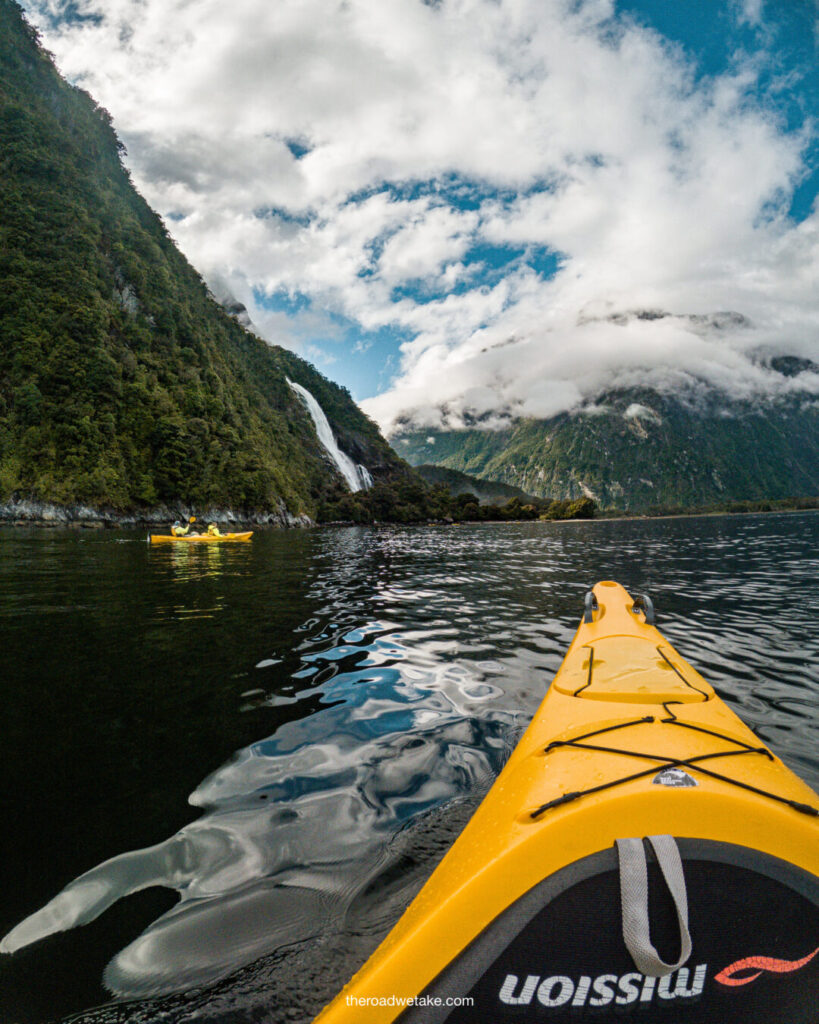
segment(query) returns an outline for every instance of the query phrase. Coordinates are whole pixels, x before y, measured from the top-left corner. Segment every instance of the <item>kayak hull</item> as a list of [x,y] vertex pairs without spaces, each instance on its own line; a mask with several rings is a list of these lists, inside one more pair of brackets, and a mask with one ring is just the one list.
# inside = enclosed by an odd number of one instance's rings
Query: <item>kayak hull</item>
[[253,535],[253,531],[236,533],[229,533],[216,536],[204,534],[191,536],[155,535],[149,535],[149,543],[153,545],[158,544],[171,544],[178,543],[183,544],[241,542],[248,542]]
[[[404,1024],[503,1024],[507,1021],[637,1021],[672,1006],[676,1024],[731,1024],[787,1019],[790,1024],[813,1023],[819,982],[819,835],[816,795],[760,743],[703,679],[664,639],[621,586],[607,581],[594,587],[594,600],[537,714],[474,817],[390,934],[347,987],[317,1019],[323,1024],[400,1021]],[[663,976],[640,972],[624,942],[617,842],[653,836],[674,836],[688,892],[693,950],[683,966]],[[652,900],[652,928],[675,958],[681,944],[675,909],[649,845],[646,869]]]

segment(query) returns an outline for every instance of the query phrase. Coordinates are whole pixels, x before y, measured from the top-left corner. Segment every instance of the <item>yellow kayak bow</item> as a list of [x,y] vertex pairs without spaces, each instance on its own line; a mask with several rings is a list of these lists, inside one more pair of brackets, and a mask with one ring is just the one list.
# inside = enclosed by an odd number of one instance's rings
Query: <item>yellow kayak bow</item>
[[389,935],[355,977],[317,1019],[322,1024],[512,1024],[516,1022],[626,1022],[660,1024],[816,1024],[819,1013],[819,799],[727,707],[704,678],[676,652],[653,625],[653,609],[647,597],[635,600],[617,583],[605,581],[587,595],[585,617],[537,714],[476,814]]

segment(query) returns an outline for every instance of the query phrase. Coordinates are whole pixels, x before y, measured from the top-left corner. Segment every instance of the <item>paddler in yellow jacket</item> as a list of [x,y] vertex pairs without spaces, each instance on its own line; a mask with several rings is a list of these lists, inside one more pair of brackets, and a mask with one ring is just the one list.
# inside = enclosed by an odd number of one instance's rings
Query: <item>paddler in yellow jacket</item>
[[176,521],[171,528],[172,535],[181,537],[189,535],[195,536],[199,535],[197,531],[190,532],[192,524],[196,522],[196,517],[190,517],[188,524],[184,528],[179,520]]
[[208,524],[207,531],[207,535],[212,536],[219,537],[223,536],[218,527],[216,523],[212,522]]

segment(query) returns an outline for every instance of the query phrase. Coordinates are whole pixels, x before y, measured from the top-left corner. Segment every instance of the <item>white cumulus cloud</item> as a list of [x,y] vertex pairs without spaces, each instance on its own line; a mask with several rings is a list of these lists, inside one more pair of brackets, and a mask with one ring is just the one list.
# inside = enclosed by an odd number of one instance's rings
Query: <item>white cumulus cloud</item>
[[[738,54],[731,69],[716,77],[697,77],[687,55],[650,29],[618,14],[612,0],[276,0],[75,0],[68,20],[62,0],[29,0],[26,6],[63,71],[111,111],[139,189],[165,217],[177,242],[208,280],[226,281],[268,339],[308,351],[317,334],[330,344],[340,318],[367,331],[394,330],[406,339],[393,385],[364,405],[388,430],[403,418],[433,427],[482,416],[488,425],[512,415],[546,416],[591,399],[606,385],[637,380],[676,382],[695,376],[739,395],[792,386],[751,357],[763,350],[819,358],[819,211],[796,225],[785,211],[803,172],[807,131],[788,131],[755,90],[763,63]],[[764,26],[762,0],[726,1],[743,24]],[[294,313],[264,307],[263,295],[308,302]],[[642,309],[672,314],[655,320],[633,315]],[[713,320],[719,311],[739,311],[744,318]],[[814,387],[815,375],[802,375],[801,387]]]

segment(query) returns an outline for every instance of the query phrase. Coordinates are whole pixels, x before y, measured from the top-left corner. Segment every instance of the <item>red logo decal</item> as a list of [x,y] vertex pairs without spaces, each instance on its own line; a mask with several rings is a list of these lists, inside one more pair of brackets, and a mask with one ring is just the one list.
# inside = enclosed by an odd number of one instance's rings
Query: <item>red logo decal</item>
[[[716,981],[727,986],[739,986],[747,984],[755,980],[765,971],[776,973],[786,973],[798,970],[811,961],[819,952],[819,946],[813,952],[801,959],[794,961],[790,961],[760,956],[754,956],[739,960],[728,966],[715,976]],[[754,972],[740,977],[734,977],[741,972],[750,970]]]

